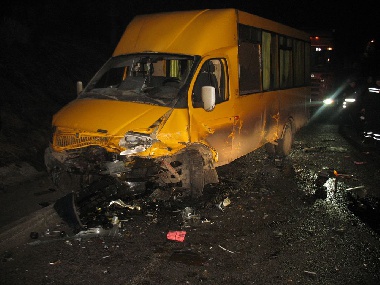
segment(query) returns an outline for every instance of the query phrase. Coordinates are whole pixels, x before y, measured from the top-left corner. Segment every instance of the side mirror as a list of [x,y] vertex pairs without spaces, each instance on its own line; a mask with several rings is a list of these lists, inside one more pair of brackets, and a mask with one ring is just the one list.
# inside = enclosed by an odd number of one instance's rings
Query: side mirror
[[205,111],[212,111],[215,107],[215,87],[209,86],[203,86],[202,89],[201,94],[203,103],[203,107]]
[[77,95],[79,95],[83,90],[83,85],[82,81],[77,81]]

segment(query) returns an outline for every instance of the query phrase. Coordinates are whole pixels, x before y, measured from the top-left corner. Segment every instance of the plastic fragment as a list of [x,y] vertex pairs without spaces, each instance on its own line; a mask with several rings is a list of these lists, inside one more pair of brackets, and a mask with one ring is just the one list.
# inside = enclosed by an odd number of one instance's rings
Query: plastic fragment
[[222,211],[224,211],[227,206],[230,205],[231,201],[228,197],[226,198],[216,206]]
[[186,231],[169,231],[167,234],[167,239],[176,241],[183,242],[185,238],[186,234]]
[[220,248],[230,253],[234,253],[232,254],[236,253],[225,248],[220,245],[218,245]]
[[55,260],[57,261],[49,262],[49,265],[56,265],[61,263],[61,260]]
[[317,273],[316,272],[308,271],[304,270],[306,271],[303,272],[312,277],[316,277],[317,275]]

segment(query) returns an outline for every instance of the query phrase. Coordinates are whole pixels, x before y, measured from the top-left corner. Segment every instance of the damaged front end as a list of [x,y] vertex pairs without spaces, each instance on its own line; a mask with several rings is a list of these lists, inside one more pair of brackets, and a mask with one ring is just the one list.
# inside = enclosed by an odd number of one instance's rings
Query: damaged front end
[[[99,226],[108,229],[113,227],[112,223],[113,219],[126,219],[132,213],[140,212],[140,206],[134,203],[141,197],[148,196],[155,200],[159,191],[166,201],[172,197],[199,197],[202,193],[205,184],[218,182],[217,175],[212,163],[213,159],[212,153],[203,145],[194,145],[180,149],[177,153],[157,157],[147,156],[138,156],[144,153],[158,152],[158,145],[162,147],[162,143],[145,135],[128,132],[124,138],[120,139],[120,145],[126,149],[117,152],[108,150],[105,146],[88,145],[80,148],[55,151],[54,147],[62,146],[59,130],[54,133],[52,145],[46,149],[45,158],[47,168],[57,186],[64,188],[70,193],[57,201],[55,207],[58,214],[75,230],[81,230]],[[99,141],[112,141],[112,139],[104,139]],[[71,142],[76,141],[72,138]],[[79,136],[76,140],[80,140]]]
[[[182,143],[175,149],[169,147],[157,138],[157,128],[150,128],[151,133],[127,132],[123,138],[103,135],[85,135],[56,128],[54,132],[51,146],[45,150],[45,164],[55,184],[59,187],[70,192],[78,192],[92,184],[108,176],[112,177],[122,184],[125,189],[130,188],[132,194],[137,184],[140,189],[160,187],[177,191],[182,191],[183,195],[197,197],[201,196],[205,184],[218,182],[217,174],[213,165],[214,155],[207,147],[201,144],[191,144]],[[140,190],[137,194],[141,194]]]
[[[63,107],[53,118],[53,127],[50,145],[45,151],[45,162],[47,169],[56,185],[67,192],[74,193],[75,201],[86,201],[87,197],[107,197],[114,200],[141,194],[149,190],[153,191],[158,188],[169,193],[180,193],[185,196],[197,197],[201,196],[205,184],[218,182],[216,171],[213,164],[217,157],[216,152],[204,142],[198,141],[192,143],[190,137],[190,119],[188,105],[188,96],[191,77],[197,65],[198,57],[172,54],[145,53],[141,54],[123,55],[112,57],[99,71],[75,100]],[[108,189],[113,189],[111,194],[106,194]]]

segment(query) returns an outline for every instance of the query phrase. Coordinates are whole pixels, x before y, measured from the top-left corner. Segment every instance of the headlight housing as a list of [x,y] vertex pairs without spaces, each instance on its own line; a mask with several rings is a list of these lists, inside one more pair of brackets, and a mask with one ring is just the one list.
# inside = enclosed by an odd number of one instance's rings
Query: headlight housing
[[124,137],[119,142],[119,146],[120,146],[127,149],[123,151],[119,154],[123,155],[127,155],[142,152],[151,147],[154,141],[149,135],[132,132],[127,132]]

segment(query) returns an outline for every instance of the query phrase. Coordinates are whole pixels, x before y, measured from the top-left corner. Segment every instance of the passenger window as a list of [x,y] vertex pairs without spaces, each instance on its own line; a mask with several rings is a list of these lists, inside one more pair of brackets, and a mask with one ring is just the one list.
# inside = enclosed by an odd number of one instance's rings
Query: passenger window
[[203,105],[201,95],[201,90],[203,86],[213,86],[215,89],[216,100],[216,104],[218,104],[228,100],[228,94],[226,91],[226,78],[225,65],[225,60],[221,59],[211,59],[204,63],[194,85],[192,96],[192,100],[194,108],[201,108]]
[[240,95],[259,92],[262,90],[261,85],[261,51],[260,44],[256,44],[252,43],[242,42],[239,46],[239,62],[240,66],[239,83]]

